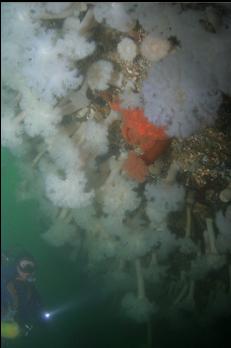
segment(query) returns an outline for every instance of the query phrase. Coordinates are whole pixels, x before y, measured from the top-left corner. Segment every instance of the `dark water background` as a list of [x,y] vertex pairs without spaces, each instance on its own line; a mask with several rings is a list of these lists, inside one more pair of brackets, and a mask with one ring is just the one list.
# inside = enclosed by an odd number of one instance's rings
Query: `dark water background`
[[[41,239],[40,234],[44,232],[44,222],[39,212],[37,201],[18,201],[16,193],[20,180],[15,158],[7,151],[3,149],[1,153],[1,234],[2,249],[8,249],[15,245],[20,245],[34,255],[38,263],[37,286],[42,297],[45,309],[51,310],[61,310],[51,320],[33,331],[30,336],[7,342],[6,347],[30,348],[47,347],[52,348],[71,347],[88,348],[142,348],[146,347],[147,335],[147,325],[141,325],[125,320],[119,309],[120,299],[115,295],[107,295],[104,291],[102,283],[96,278],[88,277],[84,272],[84,260],[70,261],[66,250],[62,248],[55,248],[48,245]],[[152,322],[153,347],[157,348],[168,347],[196,348],[201,347],[229,347],[231,343],[231,328],[229,318],[218,318],[208,325],[200,325],[197,319],[186,315],[173,322],[165,318],[155,318]]]

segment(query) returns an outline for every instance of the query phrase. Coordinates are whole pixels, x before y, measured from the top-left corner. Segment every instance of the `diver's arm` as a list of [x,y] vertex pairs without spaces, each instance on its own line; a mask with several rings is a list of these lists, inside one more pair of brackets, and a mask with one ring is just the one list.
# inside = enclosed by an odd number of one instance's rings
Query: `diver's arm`
[[33,313],[34,322],[39,323],[42,321],[42,316],[43,306],[41,297],[36,287],[33,284],[32,293],[31,291],[30,307]]

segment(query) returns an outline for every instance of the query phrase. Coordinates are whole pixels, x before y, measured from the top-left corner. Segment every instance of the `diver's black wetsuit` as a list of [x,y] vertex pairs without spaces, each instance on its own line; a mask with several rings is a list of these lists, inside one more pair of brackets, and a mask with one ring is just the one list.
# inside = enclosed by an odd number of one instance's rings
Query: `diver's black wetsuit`
[[24,326],[26,324],[32,324],[40,320],[41,312],[41,302],[40,297],[35,286],[33,282],[24,281],[17,278],[17,270],[15,265],[8,265],[2,266],[1,273],[1,320],[7,320],[11,319],[17,321],[20,326]]

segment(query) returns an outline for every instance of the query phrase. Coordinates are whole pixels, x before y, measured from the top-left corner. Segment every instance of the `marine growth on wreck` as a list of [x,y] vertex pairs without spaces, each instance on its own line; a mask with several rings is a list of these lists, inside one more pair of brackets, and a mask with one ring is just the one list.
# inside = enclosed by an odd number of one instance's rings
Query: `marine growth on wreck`
[[53,247],[66,248],[72,261],[77,263],[80,250],[86,258],[85,272],[101,277],[105,288],[118,294],[118,306],[124,315],[140,323],[145,322],[158,315],[176,316],[183,309],[206,318],[215,317],[229,308],[231,291],[231,154],[230,120],[231,116],[231,8],[229,4],[129,3],[85,3],[81,2],[39,3],[2,3],[2,88],[1,145],[18,157],[22,181],[17,194],[20,200],[36,199],[39,203],[41,217],[47,218],[47,229],[40,237]]

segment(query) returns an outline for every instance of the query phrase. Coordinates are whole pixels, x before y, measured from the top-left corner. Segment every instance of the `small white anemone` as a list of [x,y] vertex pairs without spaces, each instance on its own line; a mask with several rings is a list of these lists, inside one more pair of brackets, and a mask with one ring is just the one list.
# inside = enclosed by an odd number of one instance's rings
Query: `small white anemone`
[[111,62],[103,60],[99,60],[91,65],[87,73],[87,80],[89,87],[93,90],[105,90],[109,87],[109,83],[112,78],[113,69],[113,65]]
[[157,62],[164,58],[166,56],[167,56],[170,51],[171,47],[171,43],[166,39],[161,38],[159,37],[155,37],[151,35],[147,35],[144,39],[141,45],[141,53],[144,57],[153,62]]
[[129,38],[123,38],[118,45],[117,48],[119,54],[121,59],[126,61],[131,62],[133,61],[137,54],[137,47],[133,40]]

